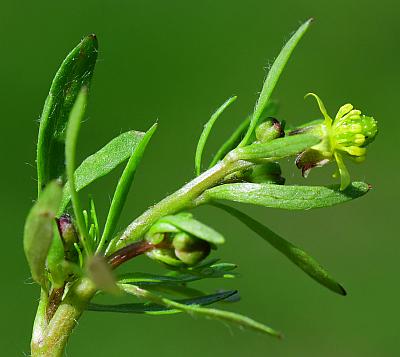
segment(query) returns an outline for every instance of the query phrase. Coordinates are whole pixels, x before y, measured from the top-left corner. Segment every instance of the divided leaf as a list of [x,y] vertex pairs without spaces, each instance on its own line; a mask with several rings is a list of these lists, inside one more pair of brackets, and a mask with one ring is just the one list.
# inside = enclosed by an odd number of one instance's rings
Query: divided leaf
[[329,273],[313,258],[306,253],[306,252],[287,241],[262,224],[236,209],[222,204],[213,204],[217,207],[222,209],[238,219],[284,255],[307,274],[319,283],[338,294],[342,295],[346,295],[345,289],[331,277]]
[[65,156],[64,152],[65,142],[65,134],[70,112],[80,91],[83,86],[89,87],[93,73],[97,57],[98,45],[95,35],[89,35],[84,38],[68,55],[61,65],[53,80],[41,117],[38,137],[37,152],[38,188],[39,194],[49,181],[63,176],[65,171]]
[[220,185],[205,191],[198,199],[198,204],[203,204],[210,201],[221,200],[226,200],[263,206],[267,207],[294,210],[305,210],[315,208],[327,207],[353,200],[366,194],[370,188],[368,184],[361,182],[354,182],[343,191],[340,190],[340,185],[322,186],[284,186],[272,184],[239,183]]
[[236,96],[230,98],[226,101],[218,108],[205,125],[200,137],[198,143],[195,156],[195,171],[197,176],[199,176],[201,171],[201,164],[203,151],[207,140],[213,126],[216,121],[229,105],[233,103],[237,98]]
[[[95,153],[85,159],[77,169],[76,169],[74,174],[76,190],[80,191],[94,181],[106,175],[131,156],[143,138],[145,133],[137,131],[128,131],[116,137]],[[71,198],[69,183],[68,181],[64,187],[62,204],[59,214],[61,214],[65,209]]]
[[27,217],[24,229],[24,250],[31,272],[33,279],[45,289],[46,275],[45,267],[47,255],[53,238],[54,219],[60,204],[62,195],[62,187],[60,183],[54,180],[49,183],[45,188],[39,198],[30,211]]
[[245,316],[227,311],[220,310],[200,307],[196,305],[186,305],[173,300],[168,299],[133,285],[120,284],[120,287],[126,292],[153,303],[159,305],[172,309],[180,310],[192,315],[196,315],[222,321],[223,322],[227,322],[242,328],[245,328],[268,334],[272,336],[280,338],[281,334],[267,326]]
[[[107,305],[91,303],[87,306],[87,310],[91,311],[110,312],[133,313],[143,313],[155,315],[169,314],[173,314],[182,312],[183,310],[166,307],[163,305],[151,303],[135,303],[111,305]],[[188,306],[192,305],[201,306],[208,305],[231,298],[238,293],[236,290],[231,290],[213,294],[187,299],[178,300],[177,303]]]
[[271,67],[266,78],[258,100],[255,107],[249,127],[245,136],[239,145],[241,147],[247,145],[251,136],[257,125],[264,109],[268,102],[279,78],[294,49],[310,25],[312,20],[312,18],[303,24],[294,34],[285,45]]

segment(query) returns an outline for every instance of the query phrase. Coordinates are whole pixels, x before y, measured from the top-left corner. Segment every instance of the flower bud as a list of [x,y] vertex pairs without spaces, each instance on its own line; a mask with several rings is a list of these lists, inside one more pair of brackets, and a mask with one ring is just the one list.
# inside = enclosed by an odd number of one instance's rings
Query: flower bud
[[273,118],[268,118],[268,119],[256,127],[255,134],[258,142],[263,143],[270,141],[277,138],[285,136],[284,135],[284,131],[282,126],[280,122],[277,120]]
[[78,258],[78,254],[74,246],[74,243],[78,243],[79,239],[71,218],[69,214],[63,214],[60,218],[56,220],[59,233],[63,243],[65,255],[65,259],[69,261],[76,261]]
[[284,184],[285,180],[281,175],[281,168],[278,162],[269,162],[268,163],[257,165],[250,169],[250,172],[248,173],[247,180],[248,182],[257,183],[280,184]]
[[181,261],[187,265],[195,265],[201,261],[209,255],[211,248],[209,243],[205,241],[188,234],[184,232],[182,232],[175,235],[172,241],[172,245],[175,249],[175,254]]

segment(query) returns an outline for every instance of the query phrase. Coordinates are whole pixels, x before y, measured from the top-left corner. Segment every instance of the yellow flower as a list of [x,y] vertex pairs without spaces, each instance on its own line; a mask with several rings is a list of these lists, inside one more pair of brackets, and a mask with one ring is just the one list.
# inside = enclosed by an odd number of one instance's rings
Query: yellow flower
[[323,115],[324,120],[314,124],[294,130],[289,134],[292,135],[309,132],[320,137],[321,142],[300,154],[296,160],[297,166],[302,169],[303,176],[307,176],[308,172],[313,168],[322,166],[332,161],[336,161],[339,175],[336,172],[335,177],[340,175],[341,181],[340,189],[343,190],[351,183],[350,176],[344,162],[344,157],[348,157],[354,161],[359,162],[364,161],[366,153],[366,146],[373,141],[377,133],[377,122],[371,117],[361,115],[361,111],[354,109],[351,104],[344,104],[338,111],[334,119],[329,116],[321,99],[315,93],[309,93],[305,96],[313,96],[316,100],[320,110]]

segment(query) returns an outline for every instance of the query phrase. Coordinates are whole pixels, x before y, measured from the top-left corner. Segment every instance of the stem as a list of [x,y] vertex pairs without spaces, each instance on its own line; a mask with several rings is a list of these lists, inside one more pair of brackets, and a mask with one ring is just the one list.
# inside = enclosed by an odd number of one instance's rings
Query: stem
[[45,312],[43,308],[47,300],[47,295],[39,302],[38,314],[35,319],[33,335],[31,345],[31,349],[32,357],[60,357],[63,353],[68,340],[71,334],[87,304],[93,296],[96,290],[93,284],[87,279],[82,279],[75,284],[68,293],[65,299],[60,305],[52,318],[45,327],[42,323],[45,316]]
[[197,197],[202,194],[205,190],[214,186],[224,179],[224,177],[236,171],[250,167],[252,163],[240,160],[236,162],[236,157],[228,157],[221,161],[213,167],[208,170],[185,185],[177,191],[150,208],[137,218],[128,226],[114,246],[109,249],[112,252],[140,238],[157,220],[166,215],[175,213],[185,209],[193,208]]

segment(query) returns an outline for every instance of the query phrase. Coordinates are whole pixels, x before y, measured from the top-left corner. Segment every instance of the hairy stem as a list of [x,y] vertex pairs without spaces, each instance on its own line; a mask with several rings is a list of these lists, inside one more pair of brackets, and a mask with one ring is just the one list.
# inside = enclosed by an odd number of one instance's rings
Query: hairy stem
[[113,252],[118,249],[131,243],[143,236],[144,234],[157,220],[166,215],[175,213],[185,209],[189,209],[194,207],[196,198],[200,195],[207,189],[213,187],[224,179],[224,177],[236,171],[250,167],[252,163],[240,160],[238,161],[229,158],[219,162],[219,163],[191,181],[174,193],[168,196],[155,205],[151,207],[129,225],[111,250]]
[[31,349],[32,357],[58,357],[62,356],[69,337],[71,334],[87,304],[93,296],[96,290],[93,284],[87,279],[82,279],[75,284],[68,293],[66,297],[60,305],[51,320],[44,326],[42,322],[45,318],[46,314],[43,308],[47,295],[39,304],[38,314],[35,320]]

